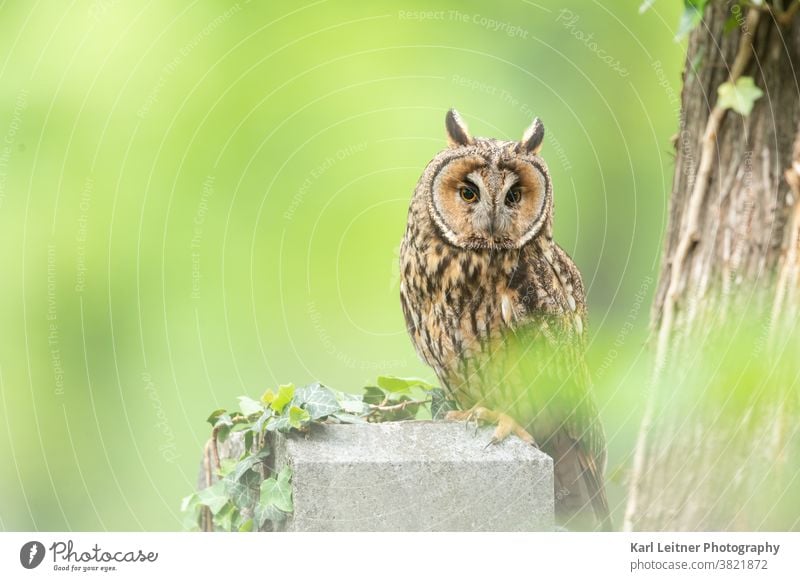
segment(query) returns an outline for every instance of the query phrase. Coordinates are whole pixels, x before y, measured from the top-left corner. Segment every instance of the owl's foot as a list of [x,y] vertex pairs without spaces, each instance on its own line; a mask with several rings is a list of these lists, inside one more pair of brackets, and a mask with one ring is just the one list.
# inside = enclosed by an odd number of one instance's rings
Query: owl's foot
[[477,405],[465,411],[455,410],[451,411],[446,414],[445,419],[448,420],[495,424],[496,428],[488,445],[498,444],[503,441],[512,433],[525,442],[536,447],[537,445],[533,437],[517,422],[511,417],[503,413],[488,409],[482,406]]

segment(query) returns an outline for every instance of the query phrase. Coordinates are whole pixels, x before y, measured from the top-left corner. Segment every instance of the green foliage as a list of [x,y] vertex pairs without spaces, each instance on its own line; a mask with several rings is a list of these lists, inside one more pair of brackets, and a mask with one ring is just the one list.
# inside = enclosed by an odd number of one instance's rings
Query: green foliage
[[393,376],[378,376],[377,381],[378,387],[389,392],[397,393],[402,392],[406,392],[415,387],[419,387],[428,390],[433,389],[434,386],[418,378],[401,378]]
[[684,9],[678,27],[675,39],[679,41],[685,38],[702,20],[703,14],[709,0],[684,0]]
[[718,87],[718,104],[724,108],[730,108],[744,116],[749,115],[756,100],[763,96],[763,91],[755,85],[753,78],[748,76],[742,76],[736,81],[735,85],[730,82],[725,82]]
[[262,396],[261,401],[269,406],[277,413],[281,413],[286,404],[287,404],[293,399],[295,388],[293,384],[289,384],[279,386],[277,393],[271,390],[267,390]]
[[[675,37],[676,42],[682,40],[701,22],[705,8],[709,0],[683,0],[683,12],[682,12]],[[648,11],[654,5],[656,0],[643,0],[639,7],[639,13],[642,14]]]
[[239,412],[230,412],[224,409],[215,410],[206,420],[213,426],[212,437],[221,443],[234,431],[244,432],[244,451],[238,459],[223,459],[214,474],[216,481],[212,485],[184,498],[181,506],[185,529],[198,530],[200,515],[206,510],[214,530],[246,532],[269,529],[281,522],[293,511],[291,492],[291,472],[288,466],[273,474],[274,470],[268,463],[272,451],[266,433],[271,432],[308,432],[313,423],[351,423],[393,421],[415,419],[426,408],[434,418],[441,409],[453,409],[454,405],[447,400],[442,390],[421,379],[383,376],[377,378],[377,386],[367,386],[361,395],[336,391],[318,382],[298,388],[290,384],[267,390],[258,401],[246,396],[239,396]]

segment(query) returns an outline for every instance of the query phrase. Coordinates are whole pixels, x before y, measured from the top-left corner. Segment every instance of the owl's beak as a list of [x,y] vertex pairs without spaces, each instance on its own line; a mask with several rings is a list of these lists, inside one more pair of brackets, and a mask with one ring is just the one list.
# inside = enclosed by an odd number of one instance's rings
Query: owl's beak
[[488,229],[490,237],[494,238],[497,236],[503,236],[507,233],[508,227],[508,221],[506,220],[495,211],[494,211],[491,216]]

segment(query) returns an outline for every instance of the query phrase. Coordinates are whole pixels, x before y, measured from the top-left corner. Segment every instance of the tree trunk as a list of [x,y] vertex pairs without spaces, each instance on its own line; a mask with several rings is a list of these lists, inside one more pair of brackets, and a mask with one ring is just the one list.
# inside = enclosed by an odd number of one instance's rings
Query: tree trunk
[[[789,487],[796,486],[797,464],[789,461],[797,451],[798,334],[793,330],[798,321],[800,270],[798,231],[800,227],[800,87],[796,66],[800,61],[800,23],[795,16],[797,1],[785,13],[772,4],[763,8],[741,8],[734,2],[712,1],[690,38],[683,80],[681,127],[676,142],[675,172],[660,280],[652,312],[655,364],[629,482],[629,496],[624,525],[625,530],[746,530],[798,528],[798,507]],[[747,117],[717,104],[719,85],[750,76],[763,93]]]

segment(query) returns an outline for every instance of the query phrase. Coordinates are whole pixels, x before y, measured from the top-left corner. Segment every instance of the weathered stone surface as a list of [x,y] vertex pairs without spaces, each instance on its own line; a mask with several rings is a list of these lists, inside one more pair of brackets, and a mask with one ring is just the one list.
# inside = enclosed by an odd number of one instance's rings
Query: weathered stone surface
[[377,424],[316,426],[310,435],[279,436],[276,442],[276,469],[288,464],[293,472],[294,515],[285,525],[285,530],[294,531],[519,531],[550,530],[553,526],[553,471],[550,457],[512,436],[500,444],[487,447],[493,428],[467,429],[459,422],[408,421]]

